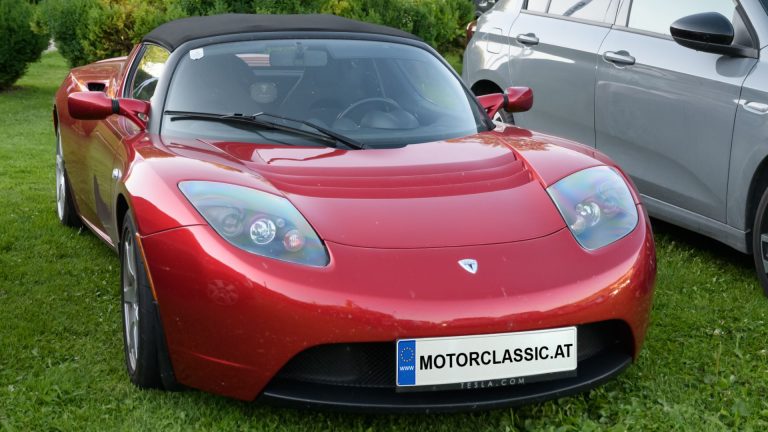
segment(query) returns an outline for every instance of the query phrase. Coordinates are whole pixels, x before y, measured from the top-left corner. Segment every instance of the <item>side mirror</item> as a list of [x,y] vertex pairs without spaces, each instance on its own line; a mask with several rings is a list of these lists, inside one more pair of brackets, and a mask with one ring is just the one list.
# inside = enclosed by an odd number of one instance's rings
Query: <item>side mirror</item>
[[114,114],[122,115],[129,119],[141,129],[145,130],[147,126],[146,119],[150,111],[150,106],[149,102],[134,99],[116,98],[118,99],[110,98],[103,92],[78,92],[69,94],[67,102],[69,113],[72,118],[80,120],[102,120]]
[[504,94],[492,94],[476,97],[486,111],[489,117],[493,118],[499,110],[503,109],[509,112],[525,112],[531,109],[533,105],[533,93],[531,89],[527,87],[509,87]]
[[732,56],[747,56],[748,47],[733,45],[735,34],[734,28],[729,19],[717,12],[705,12],[684,17],[674,22],[669,29],[674,40],[682,46],[699,51]]

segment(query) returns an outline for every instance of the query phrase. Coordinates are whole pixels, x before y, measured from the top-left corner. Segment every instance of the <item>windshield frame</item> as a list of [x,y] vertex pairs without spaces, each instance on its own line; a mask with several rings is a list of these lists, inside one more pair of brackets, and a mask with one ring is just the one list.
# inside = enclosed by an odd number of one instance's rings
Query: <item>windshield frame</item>
[[161,135],[163,116],[167,104],[170,84],[182,59],[192,50],[209,46],[235,42],[241,42],[267,40],[328,39],[355,40],[393,43],[412,46],[423,50],[438,60],[458,82],[465,94],[470,104],[478,111],[482,121],[478,126],[478,133],[491,130],[495,127],[484,109],[453,67],[436,51],[424,42],[399,37],[373,34],[338,32],[263,32],[261,33],[243,33],[190,41],[185,43],[172,52],[167,61],[165,69],[157,85],[155,93],[151,101],[151,108],[147,131],[152,134]]

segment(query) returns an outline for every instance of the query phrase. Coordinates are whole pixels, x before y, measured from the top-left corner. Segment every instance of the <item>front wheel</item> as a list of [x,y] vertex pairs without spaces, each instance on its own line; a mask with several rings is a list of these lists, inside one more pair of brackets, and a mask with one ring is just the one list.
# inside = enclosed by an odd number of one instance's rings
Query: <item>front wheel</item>
[[81,222],[76,212],[71,193],[71,190],[66,173],[62,149],[61,137],[60,132],[57,127],[56,134],[56,150],[55,171],[56,193],[56,207],[58,219],[62,225],[73,227],[81,227]]
[[515,123],[514,119],[513,114],[508,112],[503,109],[501,109],[494,115],[493,120],[497,122],[502,122],[502,123],[514,125]]
[[137,386],[141,388],[160,388],[162,383],[158,358],[158,345],[161,341],[159,337],[156,307],[147,276],[143,258],[138,246],[136,236],[137,231],[131,215],[129,211],[124,218],[120,249],[123,329],[125,362],[130,379]]
[[765,295],[768,297],[768,188],[764,193],[758,205],[754,220],[753,233],[752,238],[753,254],[757,275]]

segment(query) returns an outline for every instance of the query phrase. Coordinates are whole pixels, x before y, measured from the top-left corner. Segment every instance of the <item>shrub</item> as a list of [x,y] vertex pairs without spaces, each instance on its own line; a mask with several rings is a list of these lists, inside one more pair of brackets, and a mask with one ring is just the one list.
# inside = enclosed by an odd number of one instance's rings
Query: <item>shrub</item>
[[451,47],[463,33],[466,24],[474,18],[474,4],[467,0],[254,0],[253,13],[329,13],[368,22],[381,24],[401,29],[419,36],[427,43],[440,50],[445,50]]
[[43,9],[50,29],[62,54],[74,66],[109,57],[127,54],[133,45],[141,40],[142,36],[161,23],[186,16],[226,13],[264,13],[273,14],[296,13],[329,13],[365,21],[396,27],[415,34],[434,47],[443,51],[452,47],[463,33],[464,26],[474,17],[472,2],[465,0],[165,0],[43,0]]
[[29,64],[39,59],[42,52],[48,45],[48,36],[32,29],[33,7],[25,0],[0,0],[0,59],[0,90],[6,89],[16,82],[25,72]]
[[88,63],[90,59],[86,54],[80,34],[87,21],[89,11],[99,6],[98,0],[44,0],[39,7],[43,22],[52,36],[61,55],[69,62],[70,66],[76,66]]
[[175,0],[181,10],[188,16],[199,16],[226,13],[247,13],[251,12],[253,6],[254,0]]
[[133,46],[132,37],[135,21],[132,4],[122,4],[109,2],[88,11],[86,22],[86,27],[80,30],[80,37],[85,55],[90,61],[114,57],[127,54]]
[[158,26],[166,22],[191,15],[184,12],[180,5],[173,2],[160,1],[154,4],[145,0],[141,0],[133,2],[137,4],[134,10],[135,19],[134,26],[132,30],[131,40],[134,44],[139,42],[142,37]]
[[127,54],[135,43],[139,42],[142,36],[162,23],[189,15],[180,8],[178,3],[159,0],[43,0],[40,4],[42,19],[52,35],[60,52],[67,60],[71,66],[77,66],[106,58]]

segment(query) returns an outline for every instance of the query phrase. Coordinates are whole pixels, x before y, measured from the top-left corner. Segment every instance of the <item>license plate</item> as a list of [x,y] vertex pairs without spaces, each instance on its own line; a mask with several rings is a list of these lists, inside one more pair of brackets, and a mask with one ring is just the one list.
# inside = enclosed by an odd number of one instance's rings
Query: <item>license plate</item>
[[474,388],[514,385],[574,375],[577,367],[577,327],[488,335],[397,340],[396,382],[398,390],[420,390]]

